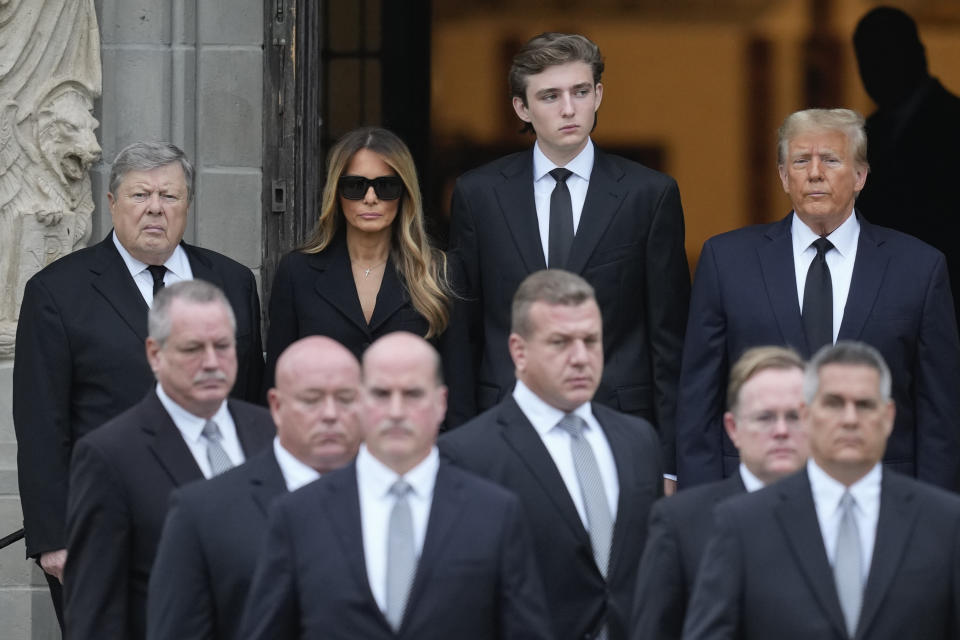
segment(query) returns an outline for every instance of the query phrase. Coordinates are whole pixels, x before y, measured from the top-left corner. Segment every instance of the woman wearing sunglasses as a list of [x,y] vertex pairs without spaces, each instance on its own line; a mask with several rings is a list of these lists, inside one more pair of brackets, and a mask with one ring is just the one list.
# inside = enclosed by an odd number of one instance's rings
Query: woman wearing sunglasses
[[303,246],[283,257],[276,273],[269,306],[270,322],[267,343],[267,388],[272,385],[275,362],[284,348],[301,337],[318,334],[338,340],[358,357],[373,340],[389,332],[403,330],[434,339],[445,330],[449,320],[449,288],[446,278],[446,257],[429,243],[424,228],[422,201],[416,171],[409,149],[394,133],[381,128],[367,127],[348,132],[331,148],[320,214],[315,230]]

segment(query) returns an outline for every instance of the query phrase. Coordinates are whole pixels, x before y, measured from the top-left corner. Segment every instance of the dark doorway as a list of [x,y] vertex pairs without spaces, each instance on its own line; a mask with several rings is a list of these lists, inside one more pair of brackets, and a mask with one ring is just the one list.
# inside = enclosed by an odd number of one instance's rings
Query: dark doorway
[[430,54],[431,4],[428,0],[266,0],[265,5],[265,34],[263,204],[263,266],[262,273],[263,309],[267,310],[273,276],[281,256],[301,244],[315,223],[324,182],[326,155],[331,145],[348,130],[365,125],[382,125],[394,131],[409,145],[418,168],[429,167],[430,113]]

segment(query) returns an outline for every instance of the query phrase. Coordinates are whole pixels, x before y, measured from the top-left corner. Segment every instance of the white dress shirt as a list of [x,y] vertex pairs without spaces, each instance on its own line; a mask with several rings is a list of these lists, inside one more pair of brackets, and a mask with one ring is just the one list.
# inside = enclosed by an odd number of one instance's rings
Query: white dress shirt
[[[856,256],[860,230],[860,225],[854,212],[836,229],[826,237],[835,248],[826,252],[825,258],[831,274],[833,301],[833,341],[836,342],[849,292]],[[808,270],[818,251],[811,245],[818,237],[794,212],[791,229],[794,261],[799,303],[802,312],[806,279]]]
[[[587,516],[571,450],[570,433],[557,425],[566,413],[549,405],[518,380],[513,392],[513,397],[542,440],[556,467],[572,499],[585,528],[589,530]],[[586,427],[583,431],[583,436],[591,446],[597,462],[613,521],[616,520],[619,491],[619,483],[615,461],[608,440],[592,412],[590,403],[585,403],[572,412],[584,420]]]
[[273,448],[274,454],[287,488],[291,492],[319,478],[321,474],[311,467],[305,464],[288,451],[280,444],[278,435],[274,437],[273,444]]
[[765,483],[757,477],[741,462],[739,466],[739,470],[741,478],[747,492],[751,493],[765,487]]
[[[207,439],[202,436],[202,432],[206,419],[193,415],[172,400],[158,383],[156,387],[156,392],[161,403],[180,432],[191,453],[199,466],[205,478],[211,478],[212,472],[207,453]],[[235,466],[245,462],[245,457],[239,441],[234,421],[228,409],[227,401],[224,401],[211,419],[217,424],[221,434],[221,446]]]
[[[133,257],[119,241],[114,230],[112,237],[114,243],[132,277],[148,307],[152,307],[153,295],[153,278],[146,264]],[[193,276],[188,257],[181,245],[178,244],[173,253],[164,264],[167,270],[164,276],[164,284],[166,285],[185,280],[192,280]]]
[[[536,142],[533,152],[534,197],[544,258],[548,258],[549,248],[550,199],[557,182],[548,172],[559,167],[546,157]],[[588,138],[586,146],[578,155],[563,167],[573,172],[566,181],[570,193],[573,216],[573,232],[577,231],[581,217],[594,162],[595,151],[592,141]]]
[[[869,572],[875,540],[880,507],[882,468],[878,463],[865,476],[848,488],[854,500],[854,512],[861,543],[861,581],[865,584]],[[841,519],[840,500],[847,487],[830,476],[810,458],[807,464],[807,469],[819,524],[829,562],[832,567],[835,562],[837,537]]]
[[[392,485],[401,477],[378,460],[368,451],[365,445],[361,444],[356,461],[356,467],[361,519],[362,539],[369,586],[380,609],[386,613],[386,584],[389,519],[396,499],[390,492]],[[411,511],[415,549],[418,560],[421,554],[432,504],[433,491],[439,466],[438,448],[433,447],[432,451],[421,463],[403,475],[403,479],[412,487],[407,497]]]

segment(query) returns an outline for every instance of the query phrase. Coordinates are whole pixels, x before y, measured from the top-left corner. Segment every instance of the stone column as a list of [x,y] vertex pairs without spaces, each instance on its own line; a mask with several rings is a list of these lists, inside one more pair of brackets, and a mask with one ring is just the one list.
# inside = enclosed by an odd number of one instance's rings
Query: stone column
[[[12,422],[12,361],[16,329],[24,285],[32,275],[58,258],[85,245],[90,236],[94,207],[88,170],[99,159],[100,149],[94,133],[98,125],[91,112],[101,92],[100,42],[93,0],[0,0],[0,128],[0,537],[23,526],[16,474],[16,445]],[[40,568],[25,559],[22,541],[0,551],[0,613],[4,638],[59,638],[59,631]]]
[[[11,385],[15,324],[24,283],[30,275],[64,253],[103,238],[112,226],[106,200],[110,162],[124,145],[143,139],[170,141],[184,149],[197,169],[196,192],[185,240],[224,253],[250,267],[259,276],[261,260],[261,207],[263,34],[264,2],[255,0],[0,0],[0,181],[0,537],[23,526],[16,479],[16,446],[12,424]],[[7,640],[59,638],[42,573],[25,559],[22,541],[0,551],[0,637]],[[93,132],[99,119],[103,161]]]

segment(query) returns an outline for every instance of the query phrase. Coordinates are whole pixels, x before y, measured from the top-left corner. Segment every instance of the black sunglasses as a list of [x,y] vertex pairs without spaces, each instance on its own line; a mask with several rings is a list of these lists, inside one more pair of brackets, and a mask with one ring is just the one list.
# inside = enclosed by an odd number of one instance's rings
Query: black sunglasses
[[341,176],[338,181],[339,192],[345,198],[352,200],[360,200],[364,198],[368,190],[372,186],[378,199],[385,200],[394,200],[400,198],[404,191],[403,180],[397,176],[385,176],[371,179],[361,176]]

